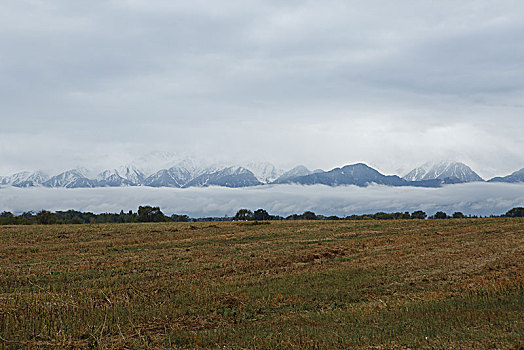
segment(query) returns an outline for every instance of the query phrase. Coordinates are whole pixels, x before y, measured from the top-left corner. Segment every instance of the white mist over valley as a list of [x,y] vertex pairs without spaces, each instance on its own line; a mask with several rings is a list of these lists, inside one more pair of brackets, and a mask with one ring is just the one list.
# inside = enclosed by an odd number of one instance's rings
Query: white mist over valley
[[17,213],[31,210],[36,212],[42,209],[55,211],[72,209],[100,213],[105,212],[136,211],[139,205],[159,205],[165,214],[187,214],[193,217],[214,217],[233,216],[239,208],[255,209],[262,208],[275,215],[288,215],[311,210],[318,214],[345,216],[355,214],[374,213],[380,211],[390,212],[423,210],[430,214],[440,211],[450,213],[460,211],[467,215],[500,215],[512,208],[524,205],[524,184],[490,183],[470,183],[465,184],[446,185],[440,188],[393,187],[380,185],[372,185],[367,187],[349,186],[332,187],[321,185],[304,186],[300,185],[272,185],[241,188],[210,187],[204,188],[161,188],[135,187],[63,189],[37,188],[5,188],[0,191],[0,211],[8,210]]

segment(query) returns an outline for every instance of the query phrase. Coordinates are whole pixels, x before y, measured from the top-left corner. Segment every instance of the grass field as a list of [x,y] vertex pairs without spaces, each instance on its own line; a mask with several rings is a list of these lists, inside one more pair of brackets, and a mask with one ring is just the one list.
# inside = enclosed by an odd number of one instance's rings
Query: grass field
[[128,224],[59,226],[0,227],[0,348],[192,348],[249,349],[400,348],[522,348],[524,344],[524,219],[497,218],[493,219],[440,220],[275,222]]

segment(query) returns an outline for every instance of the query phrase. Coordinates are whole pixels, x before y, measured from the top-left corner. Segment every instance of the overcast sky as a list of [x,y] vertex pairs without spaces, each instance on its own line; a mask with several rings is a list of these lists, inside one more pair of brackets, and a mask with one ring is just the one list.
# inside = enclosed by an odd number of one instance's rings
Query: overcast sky
[[222,1],[132,0],[4,0],[0,2],[0,176],[17,170],[54,169],[78,166],[117,166],[149,151],[168,151],[233,162],[264,160],[285,168],[298,164],[325,169],[362,161],[386,173],[404,172],[427,161],[445,159],[462,160],[484,177],[507,174],[524,167],[524,2],[499,0],[322,1],[230,0]]

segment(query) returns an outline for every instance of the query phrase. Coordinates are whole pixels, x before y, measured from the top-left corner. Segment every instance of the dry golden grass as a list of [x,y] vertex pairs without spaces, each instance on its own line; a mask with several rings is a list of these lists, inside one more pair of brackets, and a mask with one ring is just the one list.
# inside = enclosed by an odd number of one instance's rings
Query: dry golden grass
[[414,348],[522,348],[524,344],[524,219],[498,218],[494,219],[442,220],[298,222],[244,223],[189,223],[0,227],[0,348],[218,348],[235,349]]

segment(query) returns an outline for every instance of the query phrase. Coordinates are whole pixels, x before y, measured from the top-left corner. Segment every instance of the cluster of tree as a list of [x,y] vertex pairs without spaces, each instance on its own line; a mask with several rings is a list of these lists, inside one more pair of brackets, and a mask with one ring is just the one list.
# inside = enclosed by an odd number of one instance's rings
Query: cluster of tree
[[73,210],[52,212],[45,210],[36,213],[30,212],[26,212],[20,215],[15,215],[10,212],[5,212],[0,213],[0,225],[20,225],[43,224],[78,224],[101,223],[125,223],[148,222],[188,222],[192,220],[186,215],[180,215],[174,214],[170,217],[163,214],[159,207],[145,206],[140,206],[137,213],[130,211],[126,213],[122,211],[119,213],[107,213],[95,214],[91,212],[82,212]]
[[283,218],[279,216],[274,216],[269,214],[266,210],[262,209],[258,209],[254,211],[254,212],[248,209],[240,209],[232,219],[232,220],[237,221],[259,221],[278,220],[282,220]]
[[[285,217],[270,215],[265,209],[258,209],[254,211],[247,209],[240,209],[234,217],[226,217],[191,218],[187,215],[174,214],[170,216],[164,215],[159,207],[147,206],[140,206],[137,212],[128,212],[95,214],[90,212],[82,212],[73,210],[52,212],[44,210],[37,213],[27,212],[17,215],[5,211],[0,214],[0,225],[58,224],[116,223],[159,222],[183,222],[206,221],[258,221],[281,220],[372,220],[427,219],[476,218],[477,216],[465,215],[459,211],[449,215],[440,210],[430,217],[423,211],[386,213],[378,212],[374,214],[354,215],[343,217],[318,215],[311,211],[307,211],[301,214],[295,214]],[[518,207],[510,210],[501,217],[524,217],[524,207]]]
[[427,214],[424,212],[419,210],[412,213],[407,212],[401,213],[403,212],[388,213],[382,212],[378,212],[374,214],[354,215],[349,216],[344,219],[351,220],[372,220],[370,219],[379,220],[388,220],[411,219],[422,219],[422,220],[427,218]]
[[[429,218],[434,219],[439,219],[458,218],[468,218],[461,212],[456,212],[454,213],[450,216],[444,212],[440,211],[439,211]],[[474,216],[470,216],[468,217],[472,217]]]
[[[418,219],[423,220],[427,218],[430,219],[438,219],[479,218],[475,215],[466,215],[458,211],[450,215],[442,211],[438,211],[433,215],[429,216],[424,211],[418,210],[411,213],[407,212],[397,212],[391,213],[379,212],[372,214],[356,215],[352,215],[344,217],[318,215],[311,211],[307,211],[302,214],[293,214],[284,218],[279,216],[275,216],[269,215],[264,209],[259,209],[254,212],[247,209],[240,209],[233,218],[233,220],[249,221],[252,220],[260,221],[265,220],[388,220],[411,219]],[[524,217],[524,208],[513,208],[501,217]],[[497,217],[493,215],[490,217]]]
[[508,211],[505,215],[507,217],[524,217],[524,207],[517,207]]

